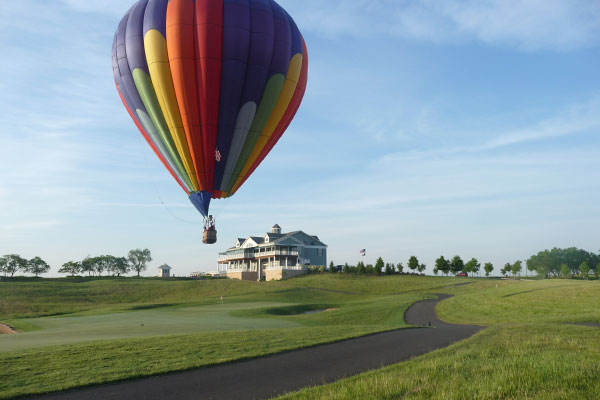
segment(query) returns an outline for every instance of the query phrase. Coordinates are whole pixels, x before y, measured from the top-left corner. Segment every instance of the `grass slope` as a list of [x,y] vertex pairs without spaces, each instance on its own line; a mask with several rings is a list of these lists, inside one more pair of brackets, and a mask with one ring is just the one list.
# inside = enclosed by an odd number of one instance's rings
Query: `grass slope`
[[[0,398],[10,398],[193,368],[253,357],[404,327],[403,314],[408,306],[422,297],[424,291],[437,291],[457,281],[451,278],[431,278],[404,276],[386,277],[360,277],[323,274],[280,282],[258,283],[223,280],[203,281],[163,281],[144,279],[93,280],[34,282],[0,282],[0,320],[27,331],[19,335],[0,335],[0,364],[10,368],[0,368]],[[338,309],[330,312],[305,315],[288,315],[290,308],[309,308],[315,305]],[[50,346],[58,338],[68,344]],[[225,297],[225,308],[220,308],[220,295]],[[173,335],[177,329],[184,329],[185,335]],[[116,339],[79,342],[103,337]],[[156,336],[139,337],[149,332]]]
[[214,304],[221,296],[230,297],[229,301],[288,301],[294,297],[298,302],[311,301],[313,297],[334,299],[342,295],[346,298],[352,297],[359,298],[370,295],[380,295],[415,292],[446,286],[455,282],[452,278],[442,278],[407,276],[378,277],[374,279],[357,276],[333,275],[313,275],[281,282],[246,282],[222,279],[201,281],[166,281],[157,279],[131,278],[107,279],[59,279],[41,280],[28,282],[0,280],[0,320],[25,317],[57,315],[86,312],[96,313],[135,309],[143,305],[180,304]]
[[600,399],[600,332],[597,328],[571,325],[570,322],[600,322],[600,282],[568,281],[559,280],[545,281],[494,281],[482,280],[473,285],[447,289],[457,296],[438,304],[438,314],[445,320],[460,323],[484,324],[490,327],[472,338],[449,347],[406,362],[319,387],[307,389],[280,397],[286,400],[313,399],[498,399]]

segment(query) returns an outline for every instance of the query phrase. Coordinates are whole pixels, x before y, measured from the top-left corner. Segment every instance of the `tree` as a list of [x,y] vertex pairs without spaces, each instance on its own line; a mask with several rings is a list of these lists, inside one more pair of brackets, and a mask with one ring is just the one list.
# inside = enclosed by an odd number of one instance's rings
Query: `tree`
[[535,255],[530,257],[527,262],[527,267],[529,270],[536,271],[538,275],[552,277],[563,276],[562,271],[562,265],[566,264],[570,271],[576,271],[581,264],[585,261],[591,266],[596,265],[600,262],[600,255],[573,247],[565,249],[554,248],[550,250],[544,250]]
[[522,262],[520,261],[516,261],[512,266],[511,270],[513,275],[514,276],[515,276],[521,272],[522,268]]
[[386,263],[385,266],[385,275],[389,275],[393,274],[393,273],[390,263]]
[[111,255],[103,256],[104,260],[103,261],[105,265],[106,271],[113,276],[121,276],[121,274],[126,274],[129,270],[129,266],[126,258],[122,257],[116,257]]
[[96,261],[95,258],[88,256],[81,262],[81,272],[83,273],[87,272],[89,277],[94,271],[95,273],[95,265]]
[[454,256],[450,263],[450,268],[453,273],[456,274],[460,272],[464,271],[465,267],[464,263],[460,256],[456,255],[457,256]]
[[95,271],[99,273],[98,274],[100,277],[104,271],[111,272],[107,270],[110,268],[111,256],[101,255],[102,256],[95,257]]
[[589,274],[590,268],[587,262],[585,260],[579,267],[579,269],[580,273],[583,278],[587,279],[589,278]]
[[485,262],[484,268],[486,275],[486,277],[489,277],[490,273],[494,270],[493,264],[489,262],[487,262],[486,264]]
[[[386,274],[391,275],[395,274],[396,272],[396,268],[394,263],[386,263]],[[388,270],[389,267],[389,273],[387,272]]]
[[419,268],[420,264],[416,256],[411,256],[408,262],[408,268],[410,268],[413,272]]
[[350,267],[348,263],[346,262],[344,265],[343,269],[343,273],[346,274],[350,273]]
[[402,274],[403,272],[404,267],[402,263],[400,263],[402,262],[398,263],[396,267],[399,274]]
[[5,277],[7,275],[7,271],[6,267],[8,262],[7,256],[4,256],[0,257],[0,273],[4,273]]
[[374,269],[373,265],[369,264],[365,267],[365,273],[369,275],[373,275],[375,273],[375,269]]
[[152,261],[151,253],[149,249],[136,249],[129,252],[127,257],[132,269],[136,272],[138,277],[140,276],[140,272],[147,270],[147,264]]
[[529,258],[526,262],[526,268],[530,271],[535,271],[539,277],[540,276],[546,278],[548,277],[550,270],[549,266],[548,265],[544,263],[540,263],[539,261],[534,258],[536,256]]
[[450,262],[443,257],[445,256],[441,255],[435,262],[435,266],[434,273],[436,269],[447,275],[449,273],[450,269]]
[[435,260],[434,272],[437,276],[438,272],[439,271],[443,271],[442,265],[446,262],[446,260],[444,256],[442,255]]
[[21,271],[26,271],[28,266],[29,261],[15,254],[11,254],[7,255],[1,258],[5,259],[1,262],[2,267],[2,271],[5,273],[5,277],[9,273],[12,278],[16,272]]
[[333,261],[331,261],[329,267],[329,272],[334,273],[338,272],[337,271],[337,268],[335,266]]
[[560,268],[560,273],[563,278],[567,279],[570,273],[570,270],[567,264],[562,264]]
[[375,270],[376,275],[381,275],[382,271],[384,267],[384,262],[382,258],[380,256],[376,261],[374,268]]
[[465,272],[474,274],[479,272],[481,265],[476,258],[473,258],[465,264]]
[[425,271],[426,267],[426,265],[424,264],[420,264],[418,268],[418,272],[421,274]]
[[512,265],[510,263],[506,263],[501,271],[502,275],[505,276],[512,271]]
[[76,262],[70,261],[68,262],[63,264],[61,268],[60,268],[58,272],[61,273],[67,274],[71,276],[75,276],[82,272],[82,263],[80,262]]
[[33,274],[37,277],[41,274],[47,273],[50,269],[50,267],[44,260],[37,256],[30,260],[29,260],[28,264],[26,268],[26,271]]
[[357,265],[356,269],[356,273],[359,274],[365,274],[366,272],[365,266],[363,262],[361,260]]

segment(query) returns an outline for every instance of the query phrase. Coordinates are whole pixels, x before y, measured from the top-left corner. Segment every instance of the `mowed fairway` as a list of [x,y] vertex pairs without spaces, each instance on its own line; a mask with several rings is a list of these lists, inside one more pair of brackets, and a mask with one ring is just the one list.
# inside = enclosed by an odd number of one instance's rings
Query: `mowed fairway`
[[468,340],[406,362],[339,381],[329,385],[307,389],[280,398],[285,400],[316,399],[393,399],[400,398],[429,399],[600,399],[600,328],[575,325],[571,323],[600,323],[600,282],[566,280],[514,281],[480,280],[469,286],[450,288],[446,291],[457,295],[440,303],[437,308],[438,315],[447,322],[481,324],[489,327]]
[[96,315],[41,317],[23,320],[15,319],[9,321],[16,326],[25,321],[30,331],[15,335],[0,335],[0,352],[29,349],[37,347],[103,340],[151,336],[185,334],[215,331],[228,331],[254,329],[288,328],[302,326],[299,322],[289,320],[268,318],[253,318],[231,315],[232,310],[238,312],[250,309],[281,307],[289,304],[284,303],[271,303],[258,302],[254,303],[244,303],[220,304],[190,307],[178,306],[158,307],[153,309]]
[[[53,281],[0,283],[0,319],[24,331],[21,335],[0,335],[0,342],[23,340],[24,348],[4,347],[0,352],[0,365],[11,367],[0,369],[0,399],[49,392],[213,365],[404,327],[403,313],[410,304],[433,293],[452,293],[454,297],[439,303],[436,313],[447,322],[486,325],[486,329],[469,339],[412,360],[322,386],[288,394],[284,399],[393,399],[397,398],[486,399],[600,399],[600,329],[573,323],[600,323],[600,281],[464,279],[404,276],[345,276],[321,274],[281,282],[259,283],[224,281],[197,282],[144,280]],[[67,340],[61,345],[46,346],[49,340]],[[308,314],[303,312],[326,309],[331,311]],[[220,306],[221,294],[225,304]]]
[[[439,291],[463,280],[413,276],[365,277],[324,274],[304,277],[282,282],[257,283],[226,280],[200,281],[162,281],[154,279],[102,279],[50,280],[27,282],[0,282],[0,322],[8,323],[22,332],[16,335],[0,335],[0,364],[11,368],[0,368],[0,398],[46,393],[72,388],[207,366],[326,343],[383,331],[407,327],[403,317],[408,306],[432,291]],[[329,311],[305,314],[316,309]]]

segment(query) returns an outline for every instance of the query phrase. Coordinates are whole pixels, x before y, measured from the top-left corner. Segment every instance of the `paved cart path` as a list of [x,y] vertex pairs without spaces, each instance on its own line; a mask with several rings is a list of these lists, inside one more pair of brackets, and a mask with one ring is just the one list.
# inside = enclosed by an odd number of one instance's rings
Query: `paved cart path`
[[114,399],[132,400],[201,399],[266,399],[305,387],[327,383],[373,369],[403,361],[449,345],[471,336],[483,328],[479,326],[449,324],[439,320],[434,311],[438,302],[451,296],[440,293],[439,299],[419,301],[411,306],[405,313],[405,321],[412,325],[433,327],[425,328],[401,329],[314,347],[272,355],[250,360],[217,366],[117,383],[103,385],[38,397],[45,400]]

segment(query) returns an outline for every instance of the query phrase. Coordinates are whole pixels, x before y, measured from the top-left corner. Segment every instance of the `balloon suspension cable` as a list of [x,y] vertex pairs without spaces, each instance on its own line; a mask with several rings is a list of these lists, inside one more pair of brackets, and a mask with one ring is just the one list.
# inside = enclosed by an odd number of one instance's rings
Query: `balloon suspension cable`
[[[166,211],[174,218],[184,223],[197,226],[199,222],[184,219],[177,215],[170,209],[168,207],[160,195],[154,180],[151,178],[151,184],[157,197],[157,198]],[[143,148],[142,152],[146,167],[149,170],[151,170],[149,163],[148,157],[145,151],[146,147],[142,137],[139,134],[138,137],[142,144],[141,148]]]

